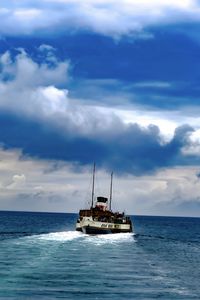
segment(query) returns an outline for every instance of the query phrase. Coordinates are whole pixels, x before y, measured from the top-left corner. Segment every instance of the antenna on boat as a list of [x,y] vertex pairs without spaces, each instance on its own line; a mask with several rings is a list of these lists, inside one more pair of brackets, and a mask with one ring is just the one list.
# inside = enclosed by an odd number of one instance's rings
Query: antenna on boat
[[113,171],[111,174],[110,190],[110,194],[109,205],[109,210],[111,210],[112,194],[112,190],[113,180]]
[[91,208],[93,208],[94,198],[94,191],[95,177],[95,164],[94,162],[93,170],[93,174],[92,187],[92,199]]

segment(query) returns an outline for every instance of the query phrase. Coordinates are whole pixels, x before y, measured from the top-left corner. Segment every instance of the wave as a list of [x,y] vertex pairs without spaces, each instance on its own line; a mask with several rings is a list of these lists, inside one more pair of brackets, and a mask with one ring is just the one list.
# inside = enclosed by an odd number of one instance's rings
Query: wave
[[87,235],[87,237],[84,241],[84,242],[88,242],[96,245],[109,244],[115,244],[129,242],[133,242],[134,240],[134,234],[132,233],[115,233],[117,234],[112,234],[92,235]]
[[75,239],[79,238],[83,235],[79,232],[75,231],[66,231],[62,232],[56,232],[44,234],[39,235],[35,236],[33,236],[40,240],[53,241],[65,242],[66,241],[71,241]]
[[101,235],[88,235],[80,232],[74,231],[66,231],[62,232],[55,232],[37,235],[30,236],[25,238],[43,241],[65,242],[76,240],[79,239],[83,240],[83,242],[88,243],[92,243],[98,245],[98,244],[119,243],[123,242],[132,241],[134,240],[134,234],[132,233],[121,233]]

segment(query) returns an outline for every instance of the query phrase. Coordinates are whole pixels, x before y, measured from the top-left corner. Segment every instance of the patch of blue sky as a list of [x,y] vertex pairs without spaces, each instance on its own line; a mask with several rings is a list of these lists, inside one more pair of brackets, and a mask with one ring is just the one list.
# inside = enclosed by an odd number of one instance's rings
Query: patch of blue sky
[[[41,38],[29,37],[6,38],[1,44],[1,52],[5,51],[6,47],[15,52],[17,47],[22,47],[37,61],[42,63],[47,57],[41,53],[38,56],[38,48],[43,44],[50,45],[55,48],[56,57],[60,60],[69,59],[71,63],[72,91],[70,92],[77,94],[79,90],[73,91],[73,87],[86,80],[101,80],[105,83],[100,82],[99,88],[103,88],[105,93],[112,93],[114,89],[119,91],[124,89],[129,93],[135,93],[139,95],[134,101],[138,101],[145,104],[145,98],[149,105],[162,108],[174,108],[181,105],[180,98],[181,96],[184,105],[198,105],[198,101],[200,68],[200,45],[192,39],[176,30],[173,31],[171,27],[163,27],[154,31],[154,39],[140,39],[133,41],[127,38],[122,39],[116,43],[112,38],[92,33],[78,33],[52,38],[45,37]],[[158,101],[159,97],[168,97],[167,101]],[[93,86],[97,86],[97,81],[93,81]],[[114,85],[109,84],[113,79]],[[94,98],[97,93],[94,90]],[[54,62],[49,60],[49,64]],[[91,89],[87,92],[91,93]]]

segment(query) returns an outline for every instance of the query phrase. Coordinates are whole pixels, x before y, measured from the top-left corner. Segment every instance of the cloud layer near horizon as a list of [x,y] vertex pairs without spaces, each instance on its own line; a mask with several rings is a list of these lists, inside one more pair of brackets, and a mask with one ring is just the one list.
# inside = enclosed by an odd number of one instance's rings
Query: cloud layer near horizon
[[[1,194],[0,201],[1,209],[10,209],[30,211],[44,211],[77,212],[82,207],[88,207],[90,204],[91,192],[89,183],[92,179],[91,166],[80,171],[74,170],[73,164],[65,163],[60,163],[59,167],[55,168],[57,161],[36,159],[26,157],[18,150],[3,150],[0,146],[0,155],[1,159],[0,170],[0,190]],[[199,196],[200,192],[199,168],[189,166],[164,169],[148,176],[142,176],[138,177],[130,175],[117,177],[115,173],[114,180],[114,193],[113,210],[125,210],[131,214],[164,215],[176,215],[198,216],[200,204]],[[109,191],[109,174],[102,169],[98,169],[97,174],[99,187],[97,191],[106,196]]]

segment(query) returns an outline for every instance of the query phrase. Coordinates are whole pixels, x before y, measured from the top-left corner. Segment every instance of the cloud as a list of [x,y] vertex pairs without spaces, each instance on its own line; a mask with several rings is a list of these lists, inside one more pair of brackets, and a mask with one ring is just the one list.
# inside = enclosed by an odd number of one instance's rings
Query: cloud
[[[82,189],[86,185],[80,186],[80,176],[72,173],[70,165],[65,163],[60,164],[59,170],[55,170],[51,172],[46,172],[47,169],[53,169],[53,165],[55,161],[40,160],[23,157],[21,151],[16,149],[8,150],[3,150],[0,146],[0,209],[14,210],[51,211],[67,211],[72,212],[74,208],[78,210],[78,204],[76,207],[76,201],[73,197],[73,193],[77,190],[79,185],[80,195],[78,191],[77,196],[81,204],[81,197]],[[89,179],[85,173],[87,180]],[[76,177],[76,181],[74,181],[74,177]]]
[[172,84],[168,82],[156,81],[147,81],[143,82],[136,82],[134,85],[134,87],[139,88],[149,88],[162,89],[166,89],[170,88]]
[[[3,109],[8,109],[12,111],[17,111],[36,116],[41,110],[47,114],[51,114],[55,110],[62,110],[62,100],[67,98],[67,90],[60,90],[55,87],[66,83],[68,79],[68,70],[69,64],[67,61],[61,62],[57,61],[56,56],[53,56],[51,49],[47,51],[46,56],[42,63],[38,63],[30,58],[24,50],[20,49],[20,53],[13,57],[12,57],[10,52],[5,52],[0,58],[1,70],[0,95],[1,93],[0,108]],[[51,61],[49,65],[49,56]],[[40,53],[42,48],[39,48]],[[53,65],[51,64],[53,59]]]
[[24,174],[15,174],[14,176],[13,174],[12,183],[6,186],[8,187],[5,188],[10,189],[19,188],[21,186],[25,184],[26,178]]
[[48,127],[46,123],[38,122],[25,118],[24,119],[11,115],[0,115],[0,126],[5,128],[0,135],[0,139],[6,148],[17,148],[22,149],[23,154],[48,160],[52,160],[65,161],[82,165],[89,165],[95,160],[98,165],[110,170],[114,170],[119,173],[128,173],[140,175],[154,171],[159,168],[176,165],[186,165],[187,161],[181,151],[184,146],[190,143],[189,137],[190,127],[177,128],[173,138],[167,143],[163,144],[158,127],[152,125],[147,128],[141,128],[138,124],[125,125],[119,121],[110,125],[107,129],[103,130],[101,125],[88,134],[82,134],[81,130],[77,131],[67,119],[63,130],[57,129],[57,125],[52,124]]
[[[192,147],[190,136],[193,130],[190,126],[181,126],[177,127],[172,137],[167,142],[162,136],[159,127],[151,124],[143,127],[134,122],[126,123],[112,110],[99,108],[93,104],[88,104],[78,99],[71,98],[67,89],[62,87],[63,84],[67,85],[69,65],[66,61],[62,62],[58,61],[52,48],[42,44],[38,53],[45,52],[47,57],[42,64],[33,59],[22,49],[14,57],[8,51],[0,57],[2,71],[0,85],[0,125],[2,129],[0,133],[0,142],[7,148],[15,148],[22,149],[22,154],[47,159],[65,161],[86,165],[94,161],[101,166],[109,170],[113,169],[119,172],[125,172],[139,175],[155,171],[158,168],[180,164],[180,165],[188,163],[188,155],[181,150],[188,147]],[[49,55],[54,64],[48,63]]]
[[33,1],[29,0],[19,2],[15,1],[3,2],[0,12],[1,22],[1,34],[10,35],[41,33],[60,33],[73,32],[79,30],[87,30],[106,35],[116,37],[133,34],[144,38],[148,37],[148,33],[143,32],[145,28],[162,24],[173,24],[177,22],[184,22],[199,21],[199,3],[194,0],[161,1],[155,0],[150,1],[128,0],[117,2],[113,0],[88,0],[84,1],[78,0],[47,0]]
[[[197,82],[191,77],[186,83],[185,79],[181,80],[178,73],[178,80],[166,81],[137,81],[134,77],[127,80],[124,73],[124,78],[118,78],[118,75],[114,74],[109,74],[117,77],[102,79],[84,79],[76,78],[76,80],[71,87],[70,94],[76,97],[80,97],[88,101],[92,99],[105,104],[115,107],[120,105],[129,107],[131,110],[131,105],[135,107],[140,107],[149,111],[163,110],[164,111],[177,112],[185,109],[188,110],[184,112],[185,116],[190,114],[190,115],[195,113],[196,109],[199,105],[199,87]],[[134,65],[129,67],[126,71],[130,72],[130,68],[138,68]],[[165,66],[160,66],[160,70],[163,67],[163,69],[160,73],[165,70]],[[158,64],[155,68],[159,68]],[[112,63],[110,68],[113,68]],[[146,68],[146,61],[144,66]],[[176,69],[179,66],[175,66]],[[154,69],[151,74],[155,71]]]
[[[65,83],[67,79],[67,76],[69,65],[67,61],[62,62],[57,60],[55,54],[54,56],[51,49],[47,49],[45,45],[42,45],[38,52],[44,52],[44,46],[46,50],[46,54],[42,57],[42,61],[40,64],[30,58],[30,56],[26,53],[24,49],[18,49],[18,54],[13,57],[9,51],[8,51],[1,55],[0,64],[1,62],[1,79],[15,84],[16,87],[21,88],[24,86],[34,87],[39,85],[48,86],[52,84],[56,85]],[[49,57],[54,59],[54,64],[49,64]]]

